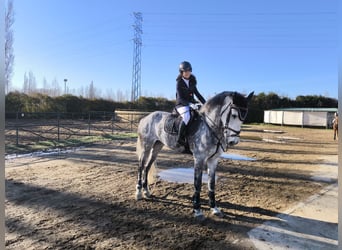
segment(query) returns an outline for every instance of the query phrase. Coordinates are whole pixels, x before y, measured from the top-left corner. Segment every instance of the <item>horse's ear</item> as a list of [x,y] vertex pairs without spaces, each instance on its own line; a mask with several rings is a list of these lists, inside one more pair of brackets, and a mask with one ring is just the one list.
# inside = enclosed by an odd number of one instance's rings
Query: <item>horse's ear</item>
[[247,102],[251,102],[250,101],[252,98],[254,94],[254,91],[253,91],[247,96],[246,100],[247,98]]

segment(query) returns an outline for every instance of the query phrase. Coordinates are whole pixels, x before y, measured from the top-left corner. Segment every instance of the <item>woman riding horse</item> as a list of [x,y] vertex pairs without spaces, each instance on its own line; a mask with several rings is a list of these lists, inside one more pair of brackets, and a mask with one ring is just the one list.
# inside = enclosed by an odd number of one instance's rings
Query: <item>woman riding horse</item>
[[180,125],[179,130],[178,136],[177,143],[181,145],[185,145],[184,136],[185,136],[186,128],[191,118],[190,109],[190,104],[195,103],[194,94],[199,100],[203,104],[207,101],[203,97],[199,92],[197,88],[197,82],[196,78],[192,73],[192,67],[190,63],[184,60],[179,66],[179,74],[176,80],[177,81],[176,90],[176,109],[178,113],[179,113],[183,120]]
[[[246,97],[236,92],[229,92],[225,91],[211,98],[200,108],[199,113],[201,118],[196,128],[191,134],[187,135],[187,140],[189,144],[189,149],[192,153],[194,161],[194,193],[192,199],[194,216],[196,219],[203,220],[204,216],[201,210],[200,194],[202,185],[202,174],[204,170],[208,173],[208,193],[210,209],[213,215],[222,216],[222,213],[216,204],[215,197],[215,173],[220,155],[230,147],[238,143],[240,139],[241,126],[247,115],[248,104],[253,95],[253,92]],[[171,115],[171,113],[159,111],[155,111],[140,120],[138,128],[137,153],[139,163],[138,170],[138,179],[136,187],[136,199],[148,198],[151,196],[148,186],[148,173],[152,165],[156,159],[163,146],[176,150],[180,147],[177,141],[177,135],[170,133],[165,130],[165,123]]]

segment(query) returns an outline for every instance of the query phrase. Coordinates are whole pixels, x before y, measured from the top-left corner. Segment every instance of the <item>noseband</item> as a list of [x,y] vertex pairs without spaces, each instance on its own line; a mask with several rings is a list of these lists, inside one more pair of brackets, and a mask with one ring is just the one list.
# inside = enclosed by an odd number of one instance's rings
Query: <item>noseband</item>
[[[239,107],[231,103],[220,113],[221,117],[228,108],[230,108],[225,124],[223,124],[223,136],[218,136],[215,130],[216,129],[212,129],[212,132],[214,136],[218,141],[216,150],[215,152],[210,158],[214,156],[217,152],[219,147],[221,147],[221,148],[224,152],[227,151],[228,146],[227,145],[225,149],[223,145],[222,144],[222,140],[224,136],[228,134],[229,130],[233,132],[234,134],[226,138],[233,137],[240,137],[240,130],[236,130],[230,127],[229,124],[231,116],[232,111],[233,109],[237,111],[239,120],[243,122],[244,122],[247,116],[248,109],[246,108]],[[208,116],[206,116],[214,128],[219,129],[219,125],[218,127]],[[211,128],[209,125],[207,127]],[[222,124],[222,120],[220,120],[221,122]],[[206,121],[206,119],[203,120]]]
[[226,134],[227,134],[229,130],[233,132],[235,134],[231,135],[229,136],[231,137],[239,137],[241,131],[240,130],[236,130],[230,127],[229,126],[231,115],[233,109],[237,111],[239,120],[243,122],[244,122],[247,116],[248,109],[246,108],[239,107],[233,104],[229,104],[226,109],[221,112],[221,117],[225,111],[230,107],[226,122],[223,126],[223,133]]

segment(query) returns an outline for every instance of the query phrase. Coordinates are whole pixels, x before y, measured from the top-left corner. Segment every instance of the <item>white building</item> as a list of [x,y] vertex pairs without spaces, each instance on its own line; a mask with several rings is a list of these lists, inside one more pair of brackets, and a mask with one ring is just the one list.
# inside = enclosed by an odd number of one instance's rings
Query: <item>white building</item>
[[305,127],[305,126],[312,127],[319,127],[332,128],[332,122],[335,112],[337,112],[337,108],[285,108],[281,109],[264,110],[264,123],[284,125],[291,125]]

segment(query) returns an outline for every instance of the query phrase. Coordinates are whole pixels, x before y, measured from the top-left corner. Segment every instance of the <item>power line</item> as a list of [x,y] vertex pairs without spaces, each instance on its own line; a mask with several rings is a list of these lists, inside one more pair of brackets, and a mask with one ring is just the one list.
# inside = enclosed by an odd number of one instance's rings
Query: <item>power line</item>
[[[303,11],[299,12],[250,12],[244,13],[240,12],[196,13],[189,12],[185,13],[175,13],[171,12],[159,13],[146,13],[145,31],[147,29],[144,46],[148,47],[215,48],[270,48],[335,48],[337,45],[336,31],[337,27],[336,17],[337,11]],[[184,20],[183,15],[187,17],[185,25]],[[187,27],[183,29],[177,29],[177,27]]]

